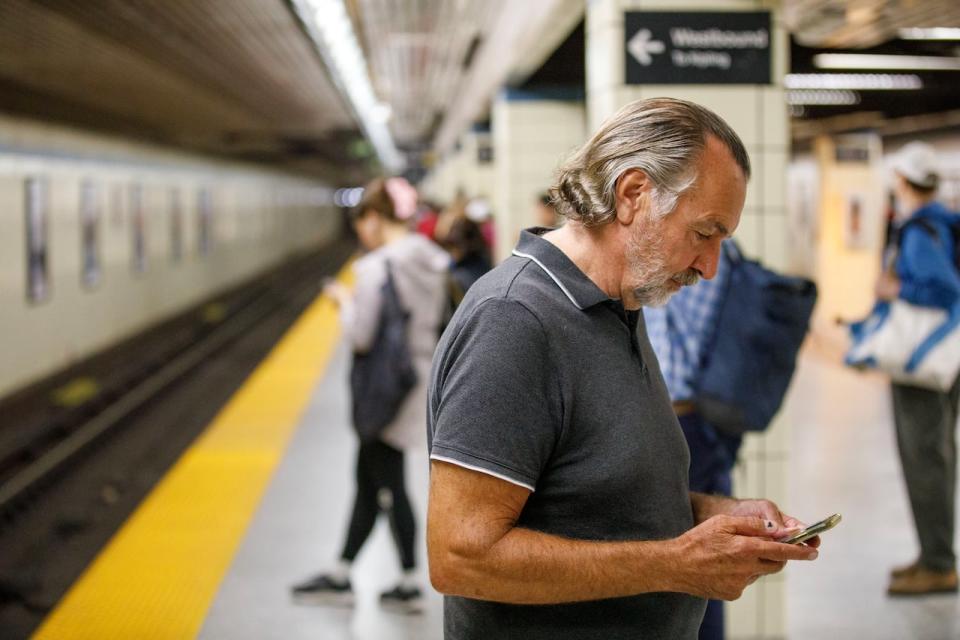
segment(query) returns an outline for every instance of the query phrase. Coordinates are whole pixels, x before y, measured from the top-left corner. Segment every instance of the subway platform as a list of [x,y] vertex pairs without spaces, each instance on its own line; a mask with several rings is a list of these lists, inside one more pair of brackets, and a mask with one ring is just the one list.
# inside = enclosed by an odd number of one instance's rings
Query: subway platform
[[[425,609],[421,615],[403,615],[380,609],[377,594],[393,585],[401,572],[386,522],[380,521],[355,565],[353,583],[358,602],[352,610],[294,604],[288,588],[335,561],[342,543],[352,498],[356,441],[349,426],[346,378],[350,355],[338,337],[336,312],[331,302],[319,298],[308,310],[72,588],[33,637],[40,638],[128,638],[279,639],[432,640],[442,638],[442,598],[428,587],[422,526],[418,533],[420,578],[426,590]],[[840,511],[844,523],[824,536],[820,560],[786,569],[786,638],[960,639],[960,598],[955,595],[893,600],[884,595],[889,568],[914,559],[916,544],[896,454],[887,386],[882,377],[848,372],[814,340],[805,353],[785,409],[792,425],[789,502],[784,509],[810,521]],[[424,446],[407,457],[408,490],[421,523],[426,509],[428,461]]]

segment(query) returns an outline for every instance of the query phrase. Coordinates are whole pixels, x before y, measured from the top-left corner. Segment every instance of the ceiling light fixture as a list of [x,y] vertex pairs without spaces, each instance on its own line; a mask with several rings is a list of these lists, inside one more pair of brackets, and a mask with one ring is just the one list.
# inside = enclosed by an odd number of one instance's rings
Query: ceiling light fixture
[[356,38],[351,21],[342,0],[293,0],[293,5],[331,72],[335,82],[352,105],[362,128],[376,150],[381,162],[387,170],[397,172],[403,168],[404,161],[394,142],[387,125],[389,117],[389,106],[382,103],[376,97],[369,77],[365,58]]
[[883,90],[918,90],[923,88],[923,83],[920,77],[914,74],[789,74],[785,76],[784,85],[787,89]]
[[956,71],[960,69],[960,57],[924,56],[861,54],[819,54],[814,56],[813,62],[816,67],[824,69],[873,69],[896,70],[927,70],[931,71],[946,70]]
[[792,106],[797,105],[830,106],[852,106],[860,103],[860,95],[854,91],[842,90],[791,90],[786,93],[787,104]]
[[936,28],[903,28],[898,30],[898,34],[901,39],[908,40],[960,40],[960,28],[934,27]]

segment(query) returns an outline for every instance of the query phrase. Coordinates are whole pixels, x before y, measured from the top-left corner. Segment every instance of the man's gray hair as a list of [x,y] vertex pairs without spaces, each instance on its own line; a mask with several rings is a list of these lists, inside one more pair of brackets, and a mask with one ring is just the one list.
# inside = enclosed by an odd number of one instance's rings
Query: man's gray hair
[[606,224],[615,218],[615,191],[617,179],[627,170],[640,169],[654,182],[652,207],[655,215],[664,216],[673,210],[680,195],[694,183],[697,177],[694,165],[707,144],[708,135],[714,135],[728,148],[747,179],[750,175],[750,162],[742,141],[729,125],[712,111],[691,102],[668,98],[655,98],[631,102],[606,121],[595,135],[557,170],[556,182],[549,192],[559,214],[590,227]]

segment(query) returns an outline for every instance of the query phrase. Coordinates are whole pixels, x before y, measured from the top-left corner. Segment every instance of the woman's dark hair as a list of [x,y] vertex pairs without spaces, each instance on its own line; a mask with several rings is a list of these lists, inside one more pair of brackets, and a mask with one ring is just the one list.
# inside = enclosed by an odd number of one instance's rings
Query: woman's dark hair
[[481,226],[466,217],[458,217],[452,223],[443,244],[449,249],[458,253],[462,256],[479,255],[487,256],[488,250]]
[[394,203],[386,188],[386,180],[382,178],[377,178],[368,183],[364,188],[364,192],[360,201],[350,212],[351,221],[355,221],[362,217],[368,210],[372,210],[385,219],[391,221],[397,221]]

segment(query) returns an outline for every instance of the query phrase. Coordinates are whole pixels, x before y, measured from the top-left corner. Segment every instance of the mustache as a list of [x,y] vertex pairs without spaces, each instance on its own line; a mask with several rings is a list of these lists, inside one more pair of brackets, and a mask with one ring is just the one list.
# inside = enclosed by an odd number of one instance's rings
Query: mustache
[[682,286],[692,286],[698,283],[701,276],[700,272],[695,269],[688,269],[673,276],[671,279]]

